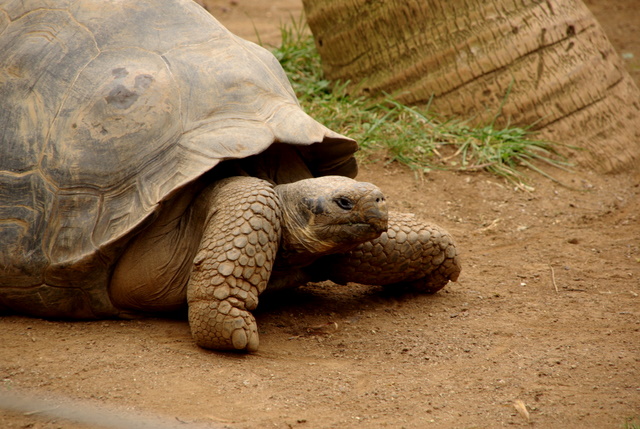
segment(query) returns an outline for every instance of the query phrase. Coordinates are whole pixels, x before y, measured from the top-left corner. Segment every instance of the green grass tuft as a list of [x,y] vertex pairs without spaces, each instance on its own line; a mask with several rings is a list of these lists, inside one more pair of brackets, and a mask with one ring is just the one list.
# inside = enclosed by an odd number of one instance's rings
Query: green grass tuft
[[640,429],[640,417],[631,417],[626,419],[625,418],[625,422],[623,426],[623,429]]
[[494,126],[495,121],[484,126],[474,127],[461,120],[442,120],[427,107],[410,107],[397,102],[388,96],[380,102],[374,102],[348,94],[346,83],[332,83],[324,78],[320,58],[303,18],[281,28],[282,43],[272,51],[284,68],[304,110],[317,120],[332,129],[357,140],[362,150],[360,156],[366,158],[379,151],[384,151],[389,162],[400,162],[417,171],[426,172],[435,169],[444,169],[462,171],[484,170],[503,177],[523,189],[529,189],[526,184],[528,177],[522,170],[522,166],[537,172],[552,180],[556,180],[538,166],[542,164],[563,168],[570,165],[557,151],[558,144],[536,139],[534,133],[527,129],[515,127],[498,128]]

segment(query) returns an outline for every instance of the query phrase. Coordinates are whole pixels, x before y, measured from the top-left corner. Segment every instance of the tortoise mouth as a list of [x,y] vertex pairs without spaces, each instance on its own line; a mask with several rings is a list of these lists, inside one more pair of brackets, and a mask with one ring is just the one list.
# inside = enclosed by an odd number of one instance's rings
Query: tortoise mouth
[[386,219],[384,220],[380,220],[380,222],[369,222],[371,223],[363,222],[348,222],[336,224],[336,225],[346,227],[362,228],[373,229],[376,233],[381,234],[387,230],[387,223]]
[[345,243],[350,242],[355,243],[359,243],[375,239],[387,230],[387,219],[386,218],[368,222],[345,222],[333,224],[338,230],[329,235],[337,242],[341,242]]

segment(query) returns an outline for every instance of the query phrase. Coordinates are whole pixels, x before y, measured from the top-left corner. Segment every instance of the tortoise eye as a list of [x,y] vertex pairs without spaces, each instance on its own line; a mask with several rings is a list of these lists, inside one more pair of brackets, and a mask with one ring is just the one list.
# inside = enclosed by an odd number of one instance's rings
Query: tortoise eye
[[346,197],[339,197],[334,200],[338,206],[342,209],[347,210],[352,210],[354,207],[354,202],[348,198]]

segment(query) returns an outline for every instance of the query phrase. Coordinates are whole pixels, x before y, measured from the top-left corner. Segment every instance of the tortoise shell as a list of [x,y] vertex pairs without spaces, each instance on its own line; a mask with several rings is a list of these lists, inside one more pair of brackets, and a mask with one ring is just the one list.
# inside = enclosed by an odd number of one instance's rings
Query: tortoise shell
[[302,111],[282,68],[270,52],[229,32],[205,10],[191,0],[75,1],[48,0],[6,1],[0,7],[0,245],[0,307],[38,316],[103,317],[117,314],[108,297],[108,282],[114,263],[129,239],[153,220],[164,203],[223,161],[258,155],[275,143],[295,144],[304,154],[312,173],[355,175],[355,142],[327,129]]

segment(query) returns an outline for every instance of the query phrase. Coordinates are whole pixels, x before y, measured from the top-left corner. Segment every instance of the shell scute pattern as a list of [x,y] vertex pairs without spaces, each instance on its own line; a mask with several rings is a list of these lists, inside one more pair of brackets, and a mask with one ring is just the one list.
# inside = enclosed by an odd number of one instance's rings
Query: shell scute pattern
[[[33,315],[88,318],[118,315],[108,296],[109,274],[131,237],[148,226],[158,215],[163,202],[184,191],[223,160],[241,159],[262,153],[276,142],[303,147],[310,155],[344,168],[344,174],[355,176],[355,142],[327,129],[302,111],[281,67],[271,53],[230,33],[200,6],[189,0],[103,2],[98,0],[41,0],[37,2],[12,1],[0,3],[0,121],[0,196],[3,202],[0,209],[0,257],[3,267],[0,277],[0,307],[16,308]],[[58,304],[47,305],[41,297],[48,286],[47,301]],[[317,167],[332,172],[322,161]],[[255,202],[265,197],[258,193]]]

